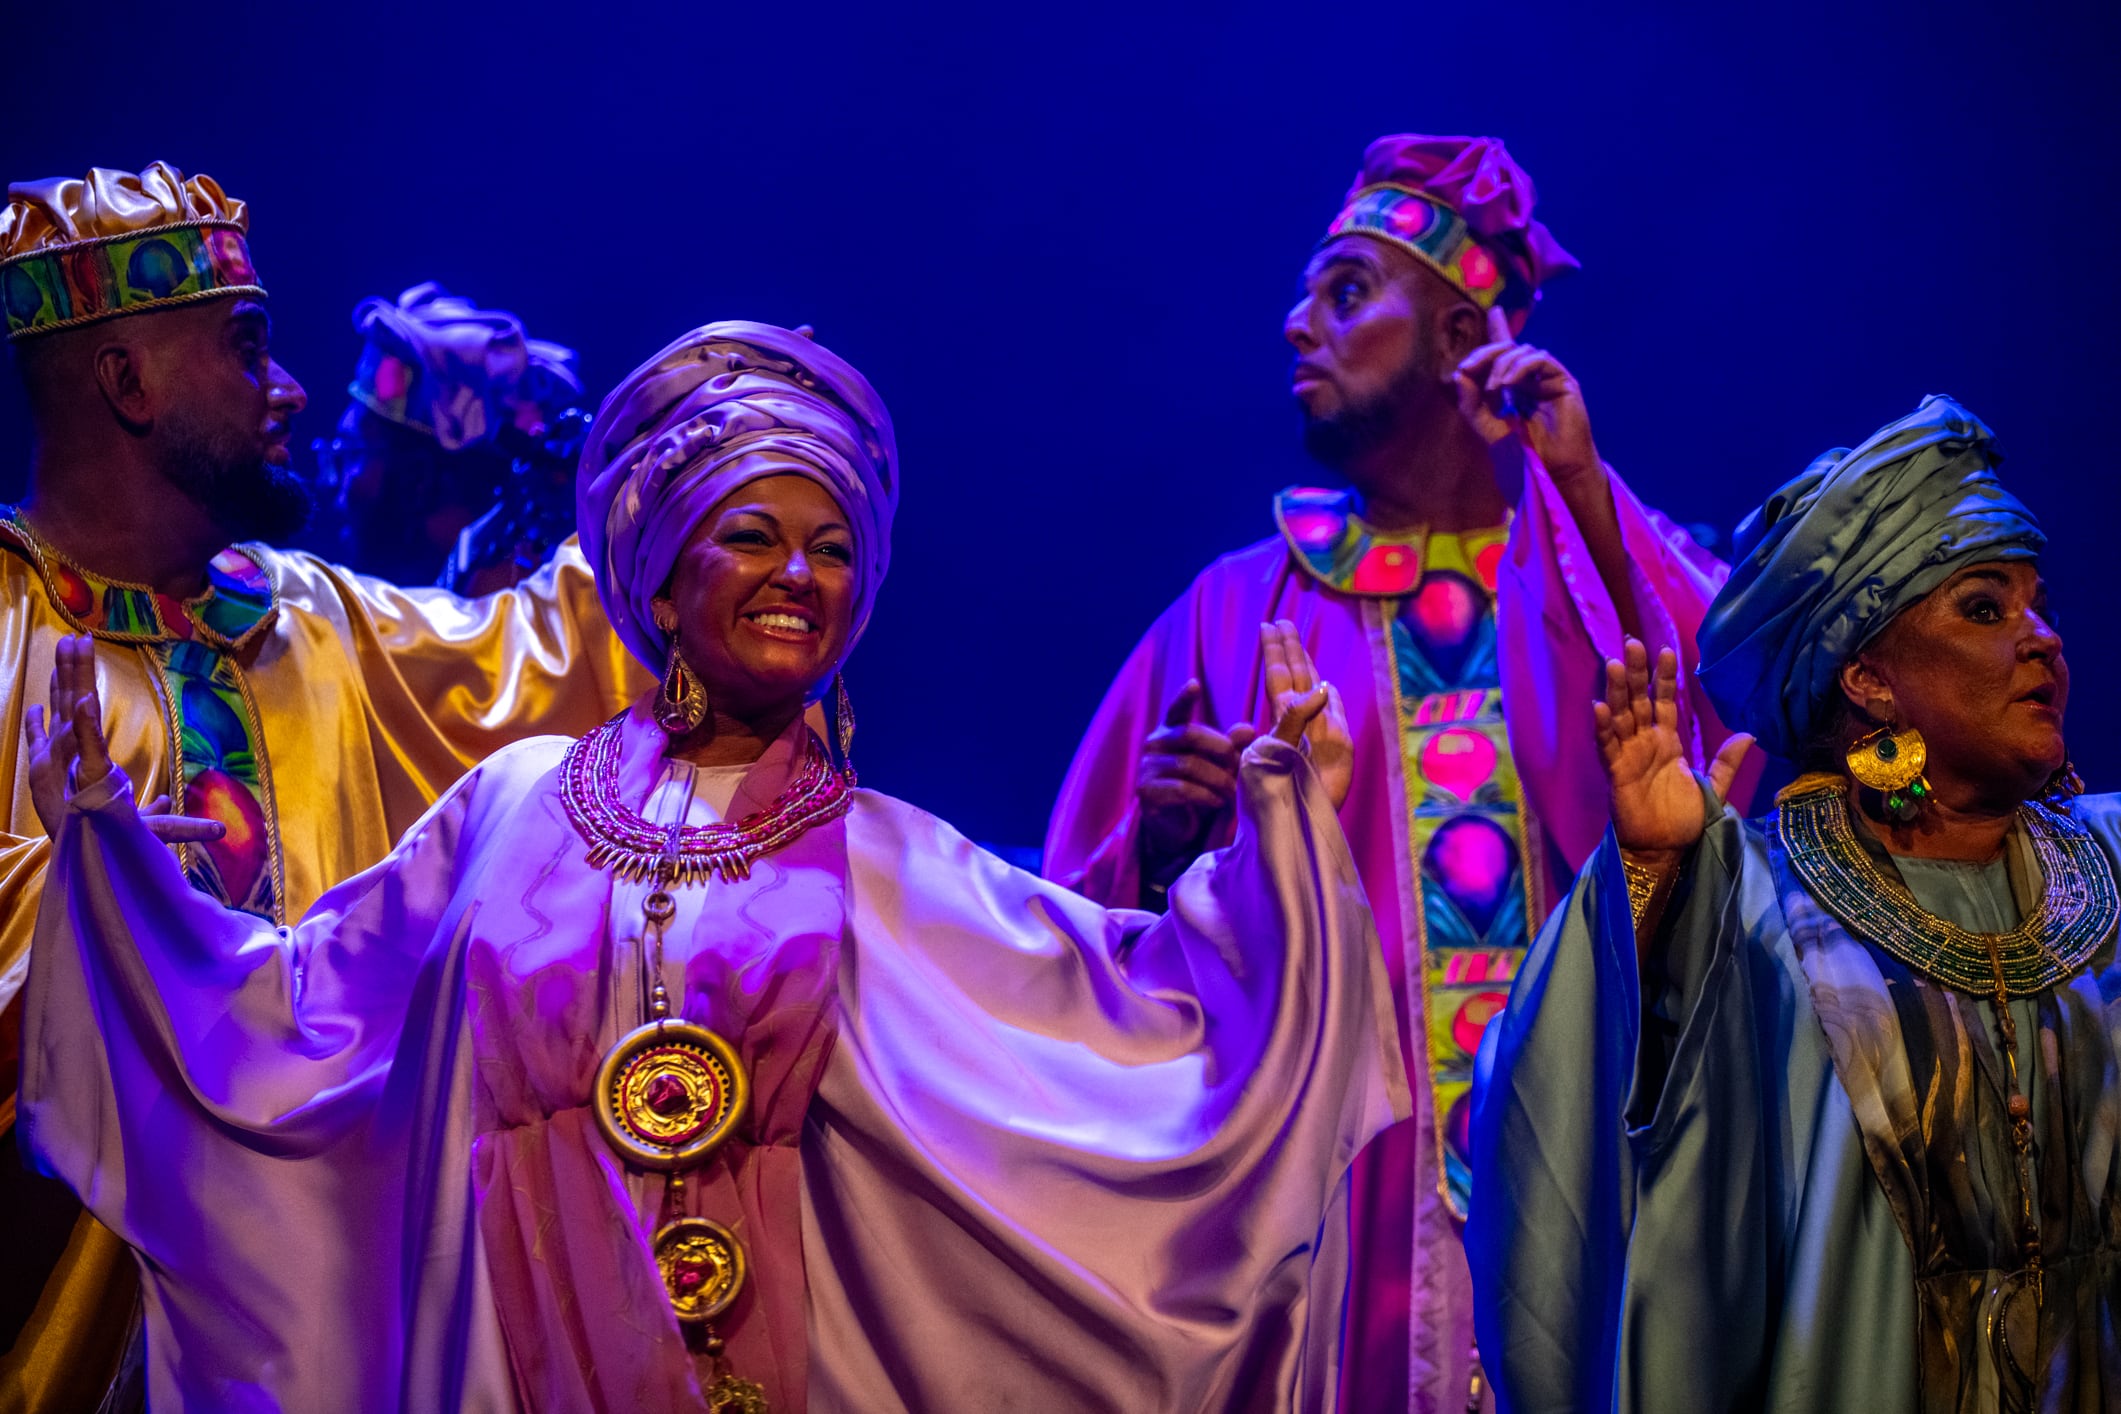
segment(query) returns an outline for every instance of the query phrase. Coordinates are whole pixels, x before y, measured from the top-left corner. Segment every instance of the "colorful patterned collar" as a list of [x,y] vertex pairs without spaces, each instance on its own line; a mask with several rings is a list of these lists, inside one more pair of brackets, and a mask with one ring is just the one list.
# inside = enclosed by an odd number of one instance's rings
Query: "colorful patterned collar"
[[36,566],[45,581],[50,598],[73,628],[109,642],[142,643],[195,640],[219,652],[240,651],[272,617],[278,606],[277,586],[256,546],[231,546],[215,556],[208,566],[208,588],[190,600],[179,600],[142,585],[103,579],[76,564],[39,539],[17,508],[0,506],[0,546],[18,551]]
[[1338,592],[1360,597],[1395,598],[1413,594],[1434,554],[1433,540],[1453,539],[1463,554],[1444,557],[1455,561],[1462,558],[1492,596],[1507,535],[1506,526],[1444,538],[1421,529],[1405,533],[1389,533],[1368,525],[1355,511],[1352,491],[1292,486],[1277,495],[1274,508],[1276,524],[1298,562],[1311,576]]

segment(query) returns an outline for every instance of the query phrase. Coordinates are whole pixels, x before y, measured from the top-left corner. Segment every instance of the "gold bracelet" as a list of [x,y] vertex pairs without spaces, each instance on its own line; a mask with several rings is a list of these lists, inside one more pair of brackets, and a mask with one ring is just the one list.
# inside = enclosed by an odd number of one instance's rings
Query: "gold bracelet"
[[1670,866],[1658,867],[1640,863],[1630,858],[1623,852],[1622,861],[1628,888],[1633,923],[1638,933],[1669,882],[1673,872]]

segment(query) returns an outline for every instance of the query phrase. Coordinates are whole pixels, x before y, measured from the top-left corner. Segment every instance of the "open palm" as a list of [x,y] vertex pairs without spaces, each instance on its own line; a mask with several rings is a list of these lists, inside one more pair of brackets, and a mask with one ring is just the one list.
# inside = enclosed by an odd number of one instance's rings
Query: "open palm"
[[1304,751],[1336,811],[1344,804],[1353,780],[1354,748],[1343,704],[1335,687],[1320,678],[1291,620],[1262,623],[1261,636],[1265,692],[1276,718],[1272,734]]
[[[1624,659],[1606,662],[1606,696],[1594,708],[1599,753],[1608,779],[1610,813],[1620,846],[1636,854],[1683,850],[1698,841],[1706,825],[1703,796],[1680,739],[1676,698],[1677,660],[1670,648],[1660,651],[1653,676],[1644,644],[1630,637],[1624,645]],[[1709,781],[1719,799],[1725,798],[1752,738],[1740,733],[1726,742],[1709,768]]]
[[[92,637],[84,635],[62,638],[56,646],[47,707],[31,706],[24,717],[28,746],[28,767],[33,807],[49,836],[56,839],[69,799],[106,776],[113,769],[104,736]],[[216,820],[170,814],[169,796],[161,795],[140,811],[151,834],[167,843],[203,842],[221,838],[226,827]]]

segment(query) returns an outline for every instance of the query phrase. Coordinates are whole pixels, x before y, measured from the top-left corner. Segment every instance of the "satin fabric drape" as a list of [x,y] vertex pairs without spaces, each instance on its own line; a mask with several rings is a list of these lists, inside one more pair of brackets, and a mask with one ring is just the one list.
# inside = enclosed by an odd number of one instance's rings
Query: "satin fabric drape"
[[[1372,929],[1352,861],[1298,752],[1269,740],[1248,755],[1237,838],[1180,882],[1168,917],[1104,909],[998,861],[912,806],[860,791],[848,818],[759,863],[748,886],[680,889],[665,971],[677,996],[735,1040],[765,1089],[744,1136],[693,1189],[700,1209],[736,1228],[760,1256],[755,1304],[730,1322],[732,1363],[798,1409],[1327,1408],[1333,1389],[1344,1229],[1325,1217],[1355,1152],[1408,1107]],[[647,1245],[662,1185],[624,1172],[586,1115],[595,1061],[637,1014],[624,967],[640,902],[592,867],[558,797],[559,740],[505,750],[472,773],[375,869],[334,891],[284,935],[191,893],[134,819],[121,778],[83,793],[63,830],[32,969],[25,1134],[33,1150],[146,1254],[153,1397],[162,1408],[698,1410],[699,1377],[661,1300]],[[637,790],[662,741],[640,707],[627,719],[623,776]]]
[[[275,583],[279,607],[238,663],[250,684],[268,754],[285,870],[287,917],[299,917],[328,887],[379,861],[403,832],[475,762],[524,735],[585,730],[637,695],[650,680],[606,626],[586,564],[571,542],[542,570],[517,588],[474,601],[432,589],[404,589],[294,553],[255,551]],[[0,1006],[12,1005],[23,984],[50,847],[32,808],[26,771],[24,712],[46,698],[56,642],[79,629],[28,558],[0,551],[0,781],[7,791],[7,822],[0,836]],[[111,1261],[109,1238],[84,1229],[13,1353],[0,1359],[0,1402],[58,1411],[74,1406],[83,1387],[108,1378],[130,1300],[131,1260]],[[145,800],[168,790],[173,759],[164,709],[144,648],[103,641],[96,654],[111,753]],[[0,1142],[10,1142],[18,1057],[11,1043],[0,1057]],[[97,1315],[116,1300],[116,1322]]]
[[[1203,685],[1197,719],[1216,725],[1267,723],[1257,630],[1264,620],[1290,618],[1322,676],[1340,687],[1356,746],[1357,776],[1339,815],[1375,912],[1417,1114],[1362,1159],[1355,1181],[1356,1314],[1348,1358],[1358,1407],[1461,1414],[1471,1382],[1472,1285],[1455,1219],[1441,1193],[1421,1018],[1418,898],[1393,692],[1389,620],[1397,601],[1337,594],[1297,567],[1279,537],[1226,556],[1207,569],[1147,633],[1110,687],[1072,763],[1049,827],[1044,865],[1049,876],[1110,905],[1134,905],[1140,898],[1135,780],[1145,740],[1189,676]],[[1515,763],[1550,850],[1544,863],[1556,887],[1589,853],[1606,827],[1603,783],[1588,708],[1606,657],[1621,653],[1621,622],[1565,503],[1536,458],[1527,458],[1524,486],[1499,573],[1497,623],[1508,738]],[[1722,577],[1722,568],[1613,476],[1612,493],[1630,557],[1636,608],[1651,653],[1672,646],[1682,665],[1681,727],[1693,759],[1706,762],[1728,734],[1692,683],[1693,634]]]
[[[1491,1068],[1475,1108],[1475,1196],[1467,1247],[1485,1275],[1478,1295],[1482,1349],[1512,1414],[1745,1410],[1827,1414],[1998,1407],[1979,1377],[1987,1331],[1958,1325],[1944,1335],[1962,1351],[1968,1405],[1924,1368],[1924,1333],[1945,1307],[1932,1298],[1966,1248],[1925,1233],[1921,1269],[1866,1145],[1867,1116],[1955,1107],[1950,1094],[1911,1095],[1860,1080],[1852,1096],[1812,988],[1862,985],[1853,954],[1805,956],[1811,909],[1793,926],[1761,826],[1705,798],[1711,821],[1659,933],[1668,946],[1660,968],[1644,982],[1618,849],[1608,838],[1536,944],[1491,1040]],[[2059,1001],[2076,1023],[2055,1054],[2073,1065],[2071,1120],[2093,1213],[2048,1223],[2061,1258],[2111,1271],[2121,1199],[2115,1114],[2121,1029],[2121,983],[2111,940],[2086,974],[2051,995],[2011,1003],[2023,1046],[2050,1044]],[[1994,1180],[1996,1135],[1921,1158],[1941,1206],[1990,1212],[2016,1195]],[[2088,1414],[2113,1396],[2116,1353],[2111,1326],[2075,1381],[2053,1381],[2054,1407]],[[1991,929],[2017,905],[1982,896],[1970,882],[1957,898],[1930,888],[1923,903],[1968,928]],[[2121,859],[2121,798],[2084,797],[2073,808],[2111,860]],[[1991,1004],[1962,998],[1970,1026],[1995,1028]],[[2072,1157],[2052,1144],[2041,1159],[2050,1180]],[[1899,1037],[1868,1029],[1846,1041],[1873,1049]]]

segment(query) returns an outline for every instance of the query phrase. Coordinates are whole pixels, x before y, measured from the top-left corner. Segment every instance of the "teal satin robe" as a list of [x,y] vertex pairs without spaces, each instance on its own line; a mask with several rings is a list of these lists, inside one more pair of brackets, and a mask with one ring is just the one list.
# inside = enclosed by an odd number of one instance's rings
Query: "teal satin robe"
[[[1474,1119],[1476,1189],[1469,1230],[1480,1347],[1505,1409],[1519,1413],[1708,1411],[1915,1411],[1921,1406],[1915,1261],[1869,1160],[1785,918],[1763,828],[1711,803],[1711,823],[1663,925],[1665,971],[1645,1005],[1625,878],[1610,836],[1533,947],[1503,1018],[1490,1029]],[[1895,864],[1927,909],[1980,932],[2014,927],[2029,902],[2028,870]],[[2121,851],[2121,799],[2082,798],[2073,809],[2113,861]],[[2033,998],[2013,1002],[2025,1075],[2039,1034]],[[2110,1003],[2121,980],[2111,939],[2093,963]],[[2110,1179],[2103,1189],[2110,1230],[2121,1186]],[[1990,1004],[1978,1004],[1983,1027],[1994,1028]]]

